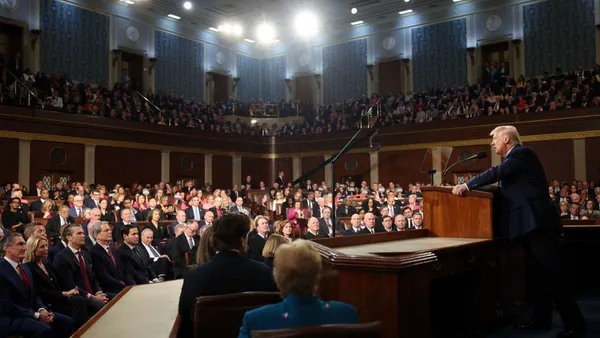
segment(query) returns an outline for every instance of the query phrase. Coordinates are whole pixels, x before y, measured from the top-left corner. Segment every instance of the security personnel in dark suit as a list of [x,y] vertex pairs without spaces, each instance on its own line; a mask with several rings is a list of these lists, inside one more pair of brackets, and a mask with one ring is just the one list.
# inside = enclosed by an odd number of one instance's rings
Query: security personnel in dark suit
[[466,183],[453,187],[453,193],[460,195],[466,191],[500,181],[500,190],[509,238],[515,239],[522,245],[528,261],[528,277],[530,297],[534,310],[532,318],[527,322],[517,325],[518,329],[549,329],[552,321],[553,300],[566,328],[557,337],[578,337],[585,329],[585,323],[579,308],[560,270],[559,261],[558,235],[562,229],[558,213],[548,195],[548,187],[545,172],[535,152],[530,148],[522,146],[518,132],[514,126],[502,126],[494,129],[490,135],[493,136],[492,144],[497,154],[505,158],[502,163],[473,178]]
[[249,228],[249,219],[245,214],[233,213],[224,215],[213,224],[213,237],[214,249],[218,252],[211,261],[202,264],[186,273],[184,280],[179,302],[179,313],[181,320],[181,325],[177,337],[193,337],[193,321],[196,298],[201,296],[218,295],[254,291],[277,291],[271,271],[264,265],[249,259],[243,254]]

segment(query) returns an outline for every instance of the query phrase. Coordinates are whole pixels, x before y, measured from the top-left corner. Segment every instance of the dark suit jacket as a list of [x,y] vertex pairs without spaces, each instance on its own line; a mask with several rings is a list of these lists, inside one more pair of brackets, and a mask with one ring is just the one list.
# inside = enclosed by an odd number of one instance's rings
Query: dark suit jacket
[[[325,235],[329,236],[329,229],[327,224],[323,218],[319,218],[319,233],[325,234]],[[338,220],[336,223],[336,225],[335,229],[336,233],[341,233],[345,231],[345,228],[344,223]]]
[[233,190],[229,196],[234,203],[238,197],[242,197],[243,199],[245,196],[245,195],[244,191],[238,191],[236,196],[236,192],[234,191]]
[[357,208],[355,208],[351,206],[347,207],[344,205],[340,205],[342,206],[338,206],[336,210],[336,213],[338,217],[350,217],[354,214],[358,213],[356,209]]
[[[361,234],[371,234],[371,233],[368,228],[364,227],[366,228],[364,228],[358,233]],[[376,234],[377,232],[375,229],[375,228],[372,229],[375,231]]]
[[125,278],[129,276],[124,276],[120,261],[114,249],[110,248],[112,254],[117,264],[115,265],[105,249],[98,243],[92,247],[90,254],[92,261],[92,267],[100,285],[105,292],[117,293],[123,290],[126,285],[135,285],[135,282],[130,278]]
[[[217,208],[215,207],[213,207],[208,210],[211,211],[213,213],[214,217],[215,220],[219,218],[217,211]],[[221,208],[221,212],[223,216],[226,212],[227,211],[223,208]]]
[[[153,262],[153,261],[148,254],[148,253],[142,243],[141,242],[137,245],[138,249],[138,253],[139,252],[142,259],[143,264],[146,266],[152,266]],[[157,250],[158,254],[163,256],[164,252],[160,246],[152,246]],[[174,241],[175,239],[176,238],[172,238],[166,243],[169,243],[169,241]]]
[[169,231],[165,225],[161,223],[158,224],[158,228],[153,224],[149,222],[145,229],[149,229],[153,231],[153,243],[155,246],[159,246],[162,239],[166,239],[169,238]]
[[283,179],[282,177],[278,176],[275,181],[275,182],[279,184],[280,189],[284,189],[286,183]]
[[503,213],[503,223],[508,227],[503,233],[510,238],[514,238],[524,235],[533,230],[540,227],[561,227],[559,215],[548,194],[548,185],[543,167],[536,154],[531,148],[515,145],[500,165],[491,168],[479,175],[474,177],[465,184],[471,190],[500,181]]
[[[397,215],[402,214],[402,208],[397,204],[393,204],[393,210],[394,218]],[[389,208],[391,207],[386,203],[382,204],[390,209]]]
[[45,267],[48,272],[47,276],[37,264],[31,262],[27,264],[32,274],[36,292],[40,297],[44,304],[48,306],[52,310],[57,311],[57,307],[63,309],[69,305],[66,299],[62,294],[62,290],[57,277],[53,268],[50,264],[44,263]]
[[[195,219],[194,214],[193,208],[190,206],[185,210],[186,218],[187,220],[191,220]],[[200,220],[204,219],[204,215],[205,213],[204,209],[200,206],[198,207],[200,218]]]
[[123,274],[127,276],[126,279],[133,280],[135,284],[148,284],[148,282],[156,278],[156,275],[150,267],[143,259],[140,251],[145,251],[145,248],[140,248],[136,245],[132,251],[127,244],[123,243],[116,251],[122,266]]
[[[249,258],[255,261],[260,262],[264,262],[264,257],[262,256],[262,252],[266,242],[266,240],[261,236],[257,234],[248,238],[248,249],[247,254]],[[267,234],[267,237],[271,234]]]
[[329,236],[325,233],[323,233],[319,231],[318,235],[315,236],[314,234],[309,231],[310,232],[306,232],[303,236],[303,239],[310,240],[310,239],[321,238],[329,238]]
[[[77,212],[75,207],[70,207],[69,213],[70,217],[75,218],[77,218],[78,217]],[[81,208],[81,216],[83,219],[83,216],[87,208],[85,205]]]
[[[193,236],[195,245],[193,249],[190,248],[187,238],[184,232],[172,240],[171,244],[169,245],[167,255],[170,257],[174,264],[173,269],[175,278],[182,278],[189,265],[195,264],[195,253],[199,244],[200,239],[199,235]],[[185,254],[188,253],[189,261],[187,265],[186,263]]]
[[0,261],[0,317],[19,318],[19,317],[34,318],[34,313],[41,308],[46,308],[41,299],[35,291],[35,287],[32,274],[26,263],[23,268],[30,282],[30,286],[29,290],[26,289],[23,281],[19,275],[3,257]]
[[361,234],[361,230],[357,231],[353,231],[355,230],[351,228],[351,229],[344,231],[343,236],[349,236],[354,235]]
[[249,209],[245,207],[240,207],[242,208],[235,206],[230,208],[230,212],[242,212],[242,210],[246,210],[250,211]]
[[[123,221],[122,221],[115,223],[115,224],[113,228],[112,233],[113,242],[123,242],[123,239],[120,233],[120,230],[125,227],[125,225]],[[140,230],[138,225],[132,222],[128,225],[133,225],[137,227],[139,232],[141,233],[141,230]]]
[[[70,290],[77,287],[80,295],[87,298],[87,294],[85,282],[81,268],[78,260],[69,247],[67,247],[60,252],[54,259],[52,263],[62,290]],[[93,272],[91,260],[88,253],[83,252],[83,256],[90,285],[94,294],[101,290]]]
[[39,199],[30,204],[30,211],[41,211],[43,203],[41,203],[43,202]]
[[48,257],[48,261],[51,262],[52,262],[55,256],[59,253],[66,247],[63,243],[63,242],[59,240],[59,241],[54,243],[54,244],[49,250]]
[[[48,237],[50,237],[54,238],[54,242],[60,241],[59,240],[59,233],[61,225],[60,215],[56,215],[51,218],[48,221],[46,225],[46,232]],[[75,221],[70,215],[66,220],[67,223],[75,223]]]
[[90,209],[97,208],[97,206],[95,202],[92,198],[89,198],[84,201],[84,208],[88,208]]
[[193,337],[193,320],[196,298],[202,296],[226,294],[253,291],[277,291],[272,275],[268,268],[261,263],[255,262],[234,251],[218,252],[211,261],[200,265],[188,272],[185,277],[179,301],[179,314],[181,318],[181,326],[177,337]]

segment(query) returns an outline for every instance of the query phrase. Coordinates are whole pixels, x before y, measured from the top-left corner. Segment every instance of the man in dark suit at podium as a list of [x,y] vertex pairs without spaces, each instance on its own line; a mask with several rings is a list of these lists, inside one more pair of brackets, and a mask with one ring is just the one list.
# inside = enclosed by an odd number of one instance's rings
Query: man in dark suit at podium
[[496,153],[504,158],[502,163],[469,180],[466,184],[457,185],[453,189],[453,194],[460,195],[467,191],[497,182],[500,186],[500,195],[496,198],[502,198],[503,211],[508,225],[508,237],[520,243],[525,251],[528,267],[529,298],[533,304],[533,314],[530,321],[516,325],[518,329],[532,329],[547,330],[551,328],[553,301],[565,325],[565,329],[557,337],[579,337],[585,330],[585,322],[569,287],[565,282],[559,266],[559,257],[558,236],[561,230],[559,215],[548,195],[548,185],[543,167],[536,154],[532,149],[522,145],[518,131],[512,126],[501,126],[494,129],[489,135],[493,137],[492,145]]

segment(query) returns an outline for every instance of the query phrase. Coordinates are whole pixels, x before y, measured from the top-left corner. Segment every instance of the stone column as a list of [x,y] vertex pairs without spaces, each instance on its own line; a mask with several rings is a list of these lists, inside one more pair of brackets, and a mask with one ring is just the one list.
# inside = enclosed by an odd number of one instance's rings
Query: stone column
[[18,183],[26,186],[31,187],[30,180],[31,141],[32,140],[25,140],[19,139],[19,148],[18,171]]
[[378,160],[379,156],[378,157],[379,152],[378,151],[374,151],[370,153],[370,182],[371,184],[379,182]]
[[586,144],[585,139],[573,139],[574,155],[574,175],[575,179],[583,181],[587,180],[586,155],[585,157],[586,151]]
[[168,182],[170,179],[170,151],[166,150],[162,150],[164,151],[161,151],[161,181],[164,182]]
[[[331,164],[329,164],[325,166],[324,171],[324,178],[327,186],[333,188],[335,188],[335,182],[332,182],[331,178],[332,174],[332,168]],[[331,157],[333,155],[329,154],[325,154],[324,157],[324,161],[325,161]]]
[[96,145],[91,145],[87,144],[85,145],[84,168],[84,180],[90,183],[95,182],[95,149]]
[[232,184],[241,184],[242,180],[242,157],[238,155],[233,155],[232,158]]
[[292,170],[292,176],[294,176],[290,179],[294,180],[298,178],[302,175],[302,158],[298,156],[296,156],[292,158],[293,162]]
[[204,158],[205,158],[204,184],[208,183],[212,183],[212,163],[213,155],[211,154],[205,154]]

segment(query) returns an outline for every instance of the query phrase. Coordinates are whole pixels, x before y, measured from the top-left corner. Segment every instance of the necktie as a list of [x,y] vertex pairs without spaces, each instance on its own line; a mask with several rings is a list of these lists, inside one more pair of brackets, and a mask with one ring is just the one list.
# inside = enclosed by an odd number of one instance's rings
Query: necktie
[[153,258],[157,258],[160,257],[159,252],[158,254],[157,250],[151,245],[149,246],[151,251],[154,256]]
[[22,266],[23,265],[19,263],[17,266],[17,269],[18,267],[20,277],[23,279],[24,287],[25,285],[26,290],[29,290],[30,288],[30,283],[29,279],[24,270]]
[[389,216],[393,217],[394,215],[394,209],[392,204],[389,208]]
[[195,220],[199,220],[200,219],[198,211],[198,208],[197,207],[193,207],[194,214],[194,218]]
[[131,220],[132,222],[136,222],[136,219],[134,210],[129,209],[131,210]]
[[116,262],[114,257],[111,251],[110,247],[107,247],[107,252],[112,261],[115,266],[116,266]]
[[369,230],[373,235],[374,231],[373,229],[369,229]]
[[85,262],[81,253],[81,251],[77,251],[77,254],[80,265],[84,279],[86,288],[86,291],[91,294],[93,294],[93,293],[90,282],[88,276],[86,267]]
[[139,261],[142,261],[142,259],[137,246],[134,246],[133,249],[132,249],[135,255]]
[[190,250],[192,250],[194,246],[194,242],[192,238],[190,236],[189,241]]
[[77,209],[77,213],[78,217],[77,215],[78,218],[82,218],[82,216],[81,209],[79,208]]

